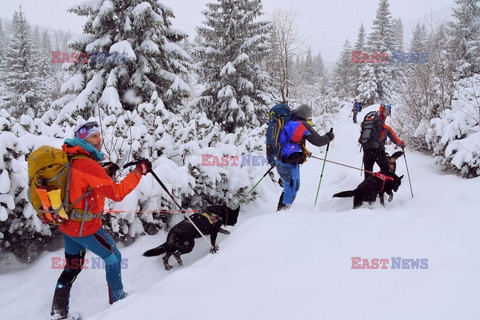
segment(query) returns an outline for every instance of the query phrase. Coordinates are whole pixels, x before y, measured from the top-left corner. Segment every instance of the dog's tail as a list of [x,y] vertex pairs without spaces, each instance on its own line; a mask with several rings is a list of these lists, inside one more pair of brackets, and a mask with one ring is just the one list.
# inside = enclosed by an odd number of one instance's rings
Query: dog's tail
[[334,194],[333,197],[351,197],[355,196],[355,190],[348,190],[350,191],[345,191]]
[[394,162],[395,161],[401,156],[404,154],[402,151],[398,151],[391,155],[390,158],[391,160],[392,158]]
[[166,252],[165,243],[155,248],[148,250],[142,254],[144,255],[143,256],[149,257],[153,256],[157,256],[162,254]]

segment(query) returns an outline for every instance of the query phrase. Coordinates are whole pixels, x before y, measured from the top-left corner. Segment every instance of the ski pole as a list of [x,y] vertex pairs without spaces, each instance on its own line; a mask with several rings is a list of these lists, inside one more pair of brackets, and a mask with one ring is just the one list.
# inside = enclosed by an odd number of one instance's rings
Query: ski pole
[[[320,187],[322,180],[325,166],[326,162],[326,160],[329,149],[330,141],[327,145],[327,146],[326,150],[323,164],[320,178],[317,190],[314,206],[316,205],[318,198]],[[332,129],[331,127],[330,132],[333,132],[333,128]]]
[[407,162],[406,158],[406,154],[405,153],[404,148],[402,148],[403,153],[405,161],[405,162],[407,173],[408,178],[409,182],[410,189],[412,198],[414,197],[413,192],[410,176]]
[[234,210],[236,210],[246,198],[257,186],[265,177],[272,169],[273,171],[274,166],[271,166],[269,169],[259,180],[248,192],[239,202],[234,208]]

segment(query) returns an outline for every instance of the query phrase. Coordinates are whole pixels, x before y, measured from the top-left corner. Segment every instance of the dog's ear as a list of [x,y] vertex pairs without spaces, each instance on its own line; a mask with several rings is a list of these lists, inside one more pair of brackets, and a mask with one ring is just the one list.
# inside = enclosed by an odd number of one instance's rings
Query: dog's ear
[[399,180],[403,180],[401,179],[405,176],[403,175],[399,177]]

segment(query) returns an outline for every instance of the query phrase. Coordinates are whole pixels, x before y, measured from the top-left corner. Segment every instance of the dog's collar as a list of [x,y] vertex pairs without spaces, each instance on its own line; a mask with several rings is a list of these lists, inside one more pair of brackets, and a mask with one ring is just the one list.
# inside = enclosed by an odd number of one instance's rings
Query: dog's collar
[[387,180],[391,180],[394,181],[393,177],[387,175],[380,172],[375,172],[377,173],[373,173],[373,175],[381,180],[382,180],[382,187],[380,191],[381,192],[383,192],[385,185]]

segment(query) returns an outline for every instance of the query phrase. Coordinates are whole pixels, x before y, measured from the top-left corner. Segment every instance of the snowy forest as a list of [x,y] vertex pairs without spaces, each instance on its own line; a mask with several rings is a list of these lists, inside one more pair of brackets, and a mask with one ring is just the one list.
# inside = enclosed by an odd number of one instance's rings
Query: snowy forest
[[[184,208],[197,209],[212,203],[238,203],[259,178],[254,167],[202,166],[202,154],[223,156],[264,155],[268,110],[278,101],[288,102],[291,107],[305,102],[313,108],[315,126],[321,134],[326,132],[342,107],[351,108],[354,98],[366,104],[391,104],[396,115],[392,126],[410,149],[429,154],[443,168],[466,179],[480,176],[480,8],[477,0],[456,0],[448,21],[426,21],[416,24],[410,43],[406,43],[402,20],[390,11],[388,0],[379,0],[371,31],[360,24],[355,42],[346,41],[334,66],[329,69],[324,63],[320,52],[314,53],[295,28],[300,22],[294,12],[278,10],[270,17],[264,15],[261,0],[213,0],[205,7],[203,24],[197,27],[197,36],[192,40],[172,23],[175,13],[160,0],[94,0],[73,6],[69,11],[86,18],[82,35],[30,25],[21,6],[11,18],[0,21],[0,249],[14,253],[22,262],[33,262],[41,252],[53,247],[59,237],[58,230],[42,224],[28,200],[27,156],[37,147],[48,144],[59,147],[65,138],[73,136],[73,129],[80,120],[97,120],[101,127],[105,159],[122,165],[134,159],[145,158],[152,160],[154,170]],[[116,239],[127,244],[144,234],[153,234],[168,226],[173,217],[166,210],[176,208],[157,184],[141,184],[128,198],[129,205],[107,202],[107,208],[121,213],[106,216],[106,227]],[[352,63],[352,52],[389,54],[387,63]],[[409,58],[427,53],[427,61],[405,61],[403,54],[398,61],[398,53],[409,53]],[[52,52],[61,52],[69,57],[64,63],[56,63]],[[258,194],[252,192],[246,201],[255,201]],[[104,53],[104,59],[92,59],[95,54]],[[88,61],[81,60],[81,53],[89,53]],[[119,170],[118,179],[131,169]]]

